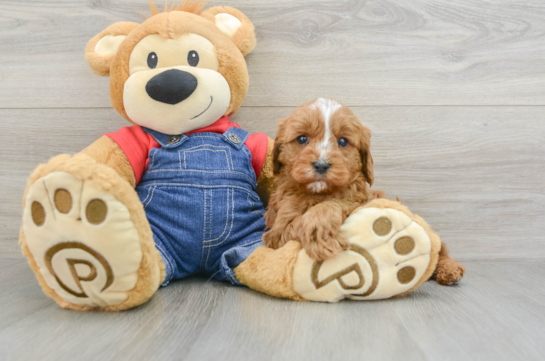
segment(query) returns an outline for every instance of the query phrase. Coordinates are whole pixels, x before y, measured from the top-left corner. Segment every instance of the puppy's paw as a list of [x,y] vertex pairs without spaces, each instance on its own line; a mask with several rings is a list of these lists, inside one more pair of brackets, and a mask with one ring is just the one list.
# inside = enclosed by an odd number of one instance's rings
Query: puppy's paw
[[340,225],[341,221],[334,218],[325,219],[324,217],[315,217],[311,219],[306,219],[301,239],[302,244],[309,257],[317,261],[323,261],[328,259],[335,258],[338,253],[349,248],[350,244],[347,239],[339,235]]
[[463,277],[465,273],[465,267],[460,264],[454,259],[450,258],[444,260],[437,265],[437,268],[433,276],[437,282],[442,285],[454,285],[458,283]]
[[265,246],[271,248],[276,249],[277,247],[277,240],[275,240],[279,237],[275,237],[275,236],[271,230],[269,230],[269,231],[263,234],[263,242]]
[[349,242],[344,237],[337,236],[337,238],[316,239],[305,242],[303,246],[306,252],[311,259],[318,261],[324,261],[336,257],[338,253],[349,248],[350,246]]
[[314,207],[313,209],[305,214],[302,221],[302,226],[298,233],[301,242],[309,257],[317,261],[323,261],[328,259],[335,258],[338,253],[349,248],[350,244],[347,239],[339,234],[340,229],[344,219],[341,210],[334,207],[326,207],[324,203]]

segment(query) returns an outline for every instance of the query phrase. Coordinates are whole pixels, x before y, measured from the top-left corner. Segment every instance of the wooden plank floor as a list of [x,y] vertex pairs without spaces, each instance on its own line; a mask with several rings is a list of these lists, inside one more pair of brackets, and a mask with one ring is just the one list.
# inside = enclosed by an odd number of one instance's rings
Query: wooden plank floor
[[0,169],[0,360],[118,360],[122,359],[251,360],[359,360],[363,359],[436,360],[545,360],[545,284],[542,280],[545,262],[545,2],[537,0],[298,0],[212,0],[209,5],[231,5],[245,12],[255,23],[259,46],[247,59],[251,83],[245,104],[233,119],[249,131],[276,135],[276,121],[290,113],[295,106],[319,96],[334,97],[352,107],[360,119],[373,132],[372,151],[375,162],[376,187],[402,199],[413,211],[425,217],[468,269],[467,277],[456,287],[442,287],[430,282],[407,298],[375,302],[344,302],[334,305],[291,302],[273,299],[249,290],[196,278],[176,282],[160,290],[148,304],[132,311],[114,314],[80,313],[62,310],[44,296],[20,253],[17,241],[21,215],[21,199],[29,173],[40,163],[59,153],[75,153],[103,134],[128,124],[110,107],[108,79],[94,76],[82,56],[87,40],[115,21],[142,21],[147,10],[146,0],[0,0]]
[[12,260],[3,263],[0,279],[4,291],[0,297],[0,352],[3,360],[227,360],[521,360],[542,360],[544,355],[545,287],[542,278],[545,268],[544,262],[466,262],[469,276],[457,287],[445,287],[429,281],[413,294],[400,299],[370,302],[344,301],[338,304],[302,303],[275,299],[249,290],[199,278],[177,281],[159,291],[147,304],[128,312],[114,313],[81,312],[62,310],[36,287],[33,274],[23,262]]

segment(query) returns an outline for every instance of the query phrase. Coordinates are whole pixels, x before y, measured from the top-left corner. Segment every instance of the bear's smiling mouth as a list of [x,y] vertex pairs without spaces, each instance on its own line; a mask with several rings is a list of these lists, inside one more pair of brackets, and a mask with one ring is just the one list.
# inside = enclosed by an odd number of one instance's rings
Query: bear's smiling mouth
[[211,100],[207,108],[203,111],[197,115],[189,119],[192,120],[202,115],[203,114],[209,109],[213,102],[213,98],[214,97],[210,96]]

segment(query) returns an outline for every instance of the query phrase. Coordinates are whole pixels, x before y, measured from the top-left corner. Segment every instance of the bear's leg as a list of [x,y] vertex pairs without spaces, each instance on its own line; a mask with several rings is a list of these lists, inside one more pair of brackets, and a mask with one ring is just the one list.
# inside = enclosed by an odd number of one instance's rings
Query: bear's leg
[[282,247],[276,250],[262,246],[257,248],[247,259],[234,269],[234,273],[237,280],[241,283],[259,292],[267,294],[274,297],[291,299],[296,300],[305,300],[294,290],[293,281],[293,272],[295,264],[302,249],[300,242],[290,241]]
[[62,307],[80,310],[96,309],[113,311],[135,307],[147,301],[156,291],[164,278],[164,266],[154,244],[152,234],[141,203],[135,191],[128,182],[110,167],[96,162],[84,153],[72,157],[65,155],[55,157],[48,163],[37,168],[31,176],[23,201],[23,222],[20,234],[20,242],[22,250],[46,294],[52,297]]
[[414,215],[404,206],[397,202],[381,199],[377,199],[355,210],[342,226],[341,231],[351,244],[351,248],[338,254],[336,258],[321,262],[310,259],[299,243],[293,241],[278,250],[259,248],[235,269],[235,275],[240,282],[258,291],[277,297],[312,301],[335,302],[345,298],[360,300],[384,299],[405,294],[414,290],[431,277],[436,266],[441,243],[439,238],[421,217]]

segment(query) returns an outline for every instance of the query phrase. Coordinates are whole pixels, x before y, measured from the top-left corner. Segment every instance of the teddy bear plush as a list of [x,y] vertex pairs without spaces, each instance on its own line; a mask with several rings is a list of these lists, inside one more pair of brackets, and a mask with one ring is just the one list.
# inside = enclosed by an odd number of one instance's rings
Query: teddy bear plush
[[[383,199],[372,201],[352,214],[343,225],[343,234],[353,246],[333,259],[317,262],[309,257],[298,242],[289,242],[277,250],[263,247],[262,237],[265,231],[264,207],[257,190],[270,191],[274,185],[272,159],[274,142],[264,134],[249,134],[228,118],[240,108],[247,92],[249,77],[244,57],[254,49],[256,42],[253,25],[243,13],[230,7],[212,7],[204,11],[202,3],[187,1],[161,11],[151,2],[152,16],[142,23],[119,22],[110,26],[89,41],[85,53],[93,73],[110,77],[110,95],[113,107],[133,125],[105,135],[75,156],[61,155],[38,167],[30,176],[23,200],[23,219],[20,236],[22,250],[44,291],[62,307],[80,310],[120,310],[132,308],[146,302],[161,286],[196,273],[212,275],[215,279],[246,286],[272,296],[296,300],[337,301],[344,298],[361,299],[387,298],[414,290],[431,276],[439,258],[440,240],[427,224],[399,203]],[[416,241],[411,254],[396,254],[393,244],[401,233]]]

